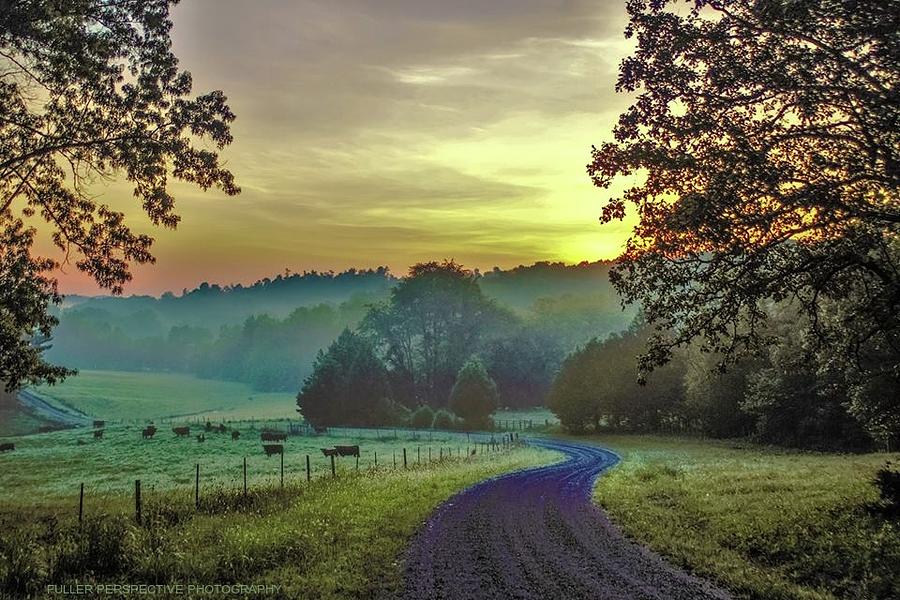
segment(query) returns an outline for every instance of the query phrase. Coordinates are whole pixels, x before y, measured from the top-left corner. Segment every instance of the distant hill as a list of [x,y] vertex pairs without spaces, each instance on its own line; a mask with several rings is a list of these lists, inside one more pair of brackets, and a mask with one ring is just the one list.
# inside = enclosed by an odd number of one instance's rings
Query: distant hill
[[[179,295],[112,297],[67,297],[59,312],[60,324],[54,331],[52,345],[46,354],[49,361],[81,369],[189,373],[212,379],[244,382],[261,391],[296,390],[310,370],[317,352],[332,342],[345,327],[355,327],[366,314],[370,305],[385,299],[399,279],[383,268],[361,270],[353,269],[340,273],[309,272],[263,279],[250,286],[202,284]],[[612,262],[570,264],[542,262],[505,270],[497,268],[477,275],[482,292],[520,315],[524,328],[556,340],[558,359],[596,335],[602,337],[626,327],[635,311],[623,312],[608,275]]]

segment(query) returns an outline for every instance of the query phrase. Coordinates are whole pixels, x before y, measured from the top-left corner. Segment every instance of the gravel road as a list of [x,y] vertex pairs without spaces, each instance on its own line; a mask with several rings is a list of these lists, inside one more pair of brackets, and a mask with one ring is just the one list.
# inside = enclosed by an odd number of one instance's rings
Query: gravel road
[[669,565],[648,550],[624,537],[590,498],[594,483],[601,473],[618,462],[618,456],[605,449],[582,444],[543,439],[530,441],[535,445],[558,451],[567,457],[562,462],[549,466],[524,470],[482,482],[457,495],[438,508],[417,535],[406,555],[404,588],[400,597],[406,600],[453,599],[523,599],[683,600],[728,599],[728,594]]

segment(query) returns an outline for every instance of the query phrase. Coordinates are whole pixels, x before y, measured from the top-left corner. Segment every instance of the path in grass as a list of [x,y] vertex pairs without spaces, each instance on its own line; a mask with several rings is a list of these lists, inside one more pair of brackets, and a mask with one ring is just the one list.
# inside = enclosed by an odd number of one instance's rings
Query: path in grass
[[552,598],[657,599],[688,600],[729,598],[727,594],[674,568],[644,548],[625,539],[590,499],[597,476],[618,462],[616,454],[598,447],[562,441],[534,440],[533,444],[565,454],[567,460],[545,467],[530,469],[483,482],[461,493],[439,507],[416,537],[407,554],[403,598],[458,599],[498,598],[535,599]]

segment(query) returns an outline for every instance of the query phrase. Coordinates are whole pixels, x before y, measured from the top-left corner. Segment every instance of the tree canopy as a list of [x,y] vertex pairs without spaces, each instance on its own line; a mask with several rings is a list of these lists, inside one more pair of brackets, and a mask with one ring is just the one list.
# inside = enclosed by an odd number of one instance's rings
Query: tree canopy
[[497,408],[498,399],[497,388],[480,359],[473,357],[468,360],[459,371],[450,395],[450,407],[456,415],[462,418],[465,425],[471,428],[490,428],[490,416]]
[[[46,0],[0,1],[0,228],[6,232],[0,251],[4,265],[28,261],[21,271],[29,280],[3,296],[1,325],[3,340],[30,337],[36,327],[45,330],[54,324],[46,313],[48,303],[58,300],[52,278],[42,275],[56,266],[55,262],[31,256],[34,235],[22,233],[25,222],[46,221],[51,239],[62,251],[76,253],[75,267],[93,277],[99,285],[119,294],[131,277],[130,264],[153,262],[151,237],[131,231],[123,214],[97,202],[90,188],[96,181],[120,176],[132,184],[133,193],[154,225],[174,228],[179,220],[169,185],[171,177],[208,189],[219,186],[227,195],[240,192],[230,172],[221,165],[217,152],[232,142],[230,123],[235,119],[221,90],[192,97],[192,80],[171,50],[169,11],[175,0],[53,2]],[[4,340],[0,373],[9,389],[24,381],[46,379],[59,375],[35,356],[16,362]],[[11,318],[19,304],[31,307],[29,318]],[[0,277],[16,277],[4,271]]]
[[633,105],[617,120],[615,140],[595,148],[588,171],[597,186],[605,189],[622,176],[634,176],[639,182],[605,204],[602,221],[622,219],[631,204],[639,219],[612,280],[627,302],[640,303],[649,321],[659,328],[641,362],[646,371],[669,360],[673,349],[699,337],[704,351],[714,351],[727,361],[746,351],[761,351],[769,339],[765,323],[774,303],[789,303],[800,308],[809,351],[823,363],[836,359],[861,374],[861,383],[880,376],[900,387],[900,167],[900,39],[897,35],[900,1],[850,2],[835,0],[629,0],[627,36],[636,37],[637,50],[621,64],[617,90],[635,94]]

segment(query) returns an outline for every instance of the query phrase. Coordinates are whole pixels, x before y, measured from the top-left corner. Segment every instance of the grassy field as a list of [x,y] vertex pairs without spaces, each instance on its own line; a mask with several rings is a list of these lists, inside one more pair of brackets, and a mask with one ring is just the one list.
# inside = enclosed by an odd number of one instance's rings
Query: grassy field
[[[15,598],[44,597],[47,583],[224,584],[273,584],[281,586],[276,598],[371,598],[395,591],[401,580],[402,553],[411,536],[437,505],[465,487],[492,475],[554,460],[554,454],[529,448],[517,448],[411,466],[408,470],[379,462],[379,467],[363,468],[357,473],[345,466],[335,479],[321,471],[310,484],[296,473],[281,490],[270,468],[267,477],[258,466],[247,497],[229,477],[237,471],[230,457],[218,484],[203,486],[200,509],[194,508],[192,487],[176,485],[174,489],[152,490],[145,494],[142,525],[134,523],[132,495],[113,490],[101,497],[88,494],[85,522],[79,526],[74,515],[78,500],[65,494],[70,486],[58,485],[35,506],[36,491],[47,483],[19,479],[19,485],[3,485],[4,492],[24,488],[33,492],[7,494],[0,506],[0,592]],[[191,471],[168,474],[170,478],[190,480]],[[402,444],[384,441],[383,449]]]
[[[154,438],[143,440],[140,425],[107,426],[102,439],[95,440],[90,429],[68,430],[9,439],[16,443],[16,451],[0,455],[3,484],[0,488],[0,507],[25,496],[32,503],[54,503],[58,497],[74,497],[84,482],[89,507],[92,499],[131,489],[138,478],[148,491],[194,486],[195,464],[200,464],[203,485],[242,486],[242,459],[247,458],[249,480],[252,485],[272,482],[281,476],[279,456],[265,457],[259,429],[264,423],[231,423],[241,434],[240,440],[232,441],[230,433],[205,433],[205,442],[199,443],[193,435],[203,431],[202,427],[193,426],[191,438],[177,438],[168,425],[162,425]],[[429,455],[436,461],[442,454],[465,455],[467,449],[491,439],[490,434],[474,434],[401,430],[372,430],[332,429],[327,436],[290,436],[285,443],[285,477],[289,480],[305,477],[305,456],[310,456],[314,476],[330,475],[330,462],[319,450],[336,445],[361,445],[360,469],[374,466],[376,457],[381,466],[393,465],[394,457],[402,466],[402,451],[406,448],[408,463],[427,462]],[[338,468],[345,471],[355,467],[355,458],[338,459]],[[284,423],[275,423],[276,428],[285,429]]]
[[900,599],[900,523],[887,521],[865,509],[878,496],[871,482],[876,470],[897,454],[843,455],[788,452],[718,443],[637,436],[606,436],[592,439],[622,454],[623,463],[598,481],[595,496],[627,534],[648,544],[678,565],[716,580],[736,593],[736,597],[758,599]]
[[93,416],[109,420],[140,420],[187,415],[215,419],[273,419],[297,417],[295,394],[286,392],[268,393],[256,392],[243,383],[204,379],[182,374],[84,370],[56,386],[43,386],[32,390],[45,398],[61,403]]

